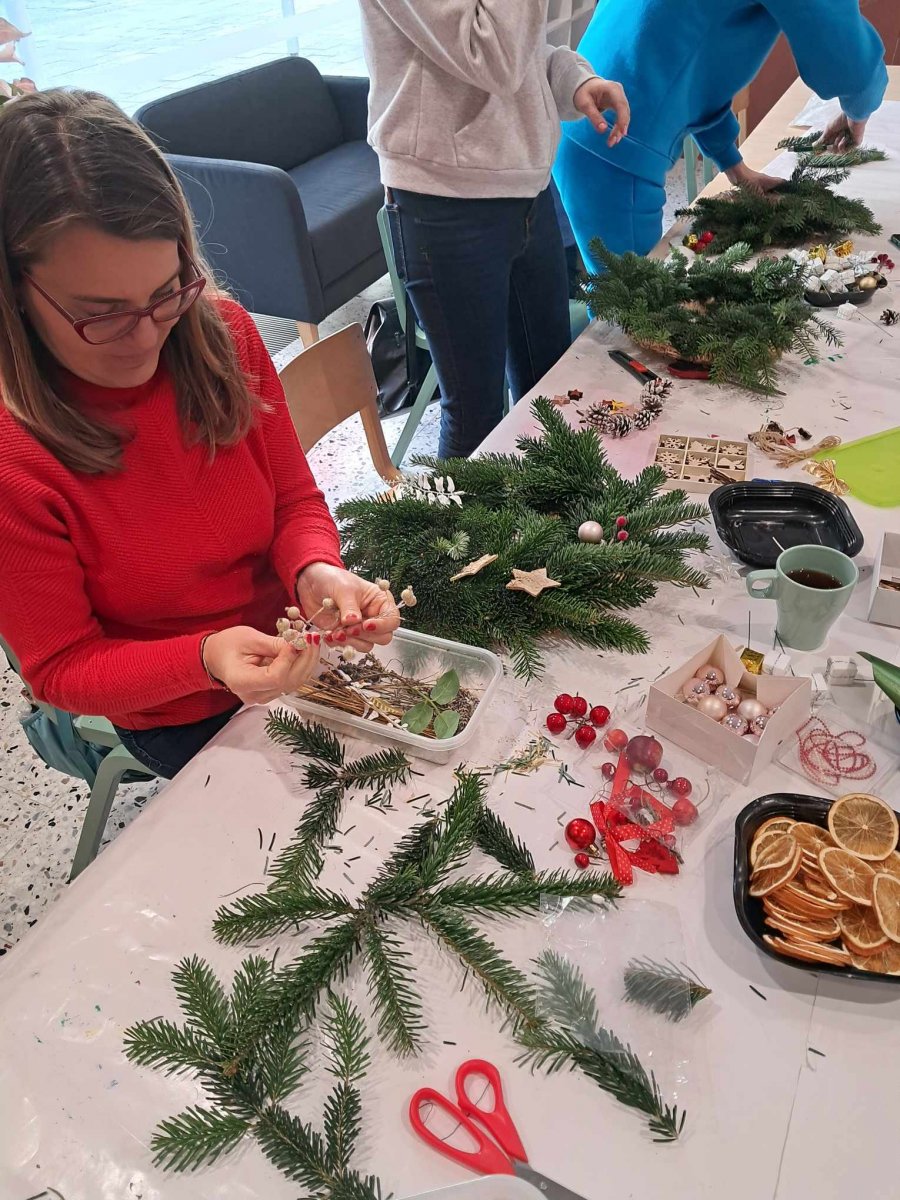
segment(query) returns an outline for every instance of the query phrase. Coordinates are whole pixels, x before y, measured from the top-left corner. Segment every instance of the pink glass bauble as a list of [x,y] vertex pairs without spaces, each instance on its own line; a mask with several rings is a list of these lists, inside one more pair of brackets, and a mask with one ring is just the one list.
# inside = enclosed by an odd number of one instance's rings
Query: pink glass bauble
[[722,725],[737,735],[742,736],[748,732],[749,726],[747,720],[738,714],[733,712],[727,714],[721,722]]
[[713,688],[717,688],[725,682],[725,673],[712,664],[706,664],[698,670],[697,676],[711,684]]
[[682,689],[682,695],[686,702],[692,705],[696,705],[701,698],[709,696],[712,690],[708,682],[695,676],[685,684]]
[[741,694],[735,689],[724,683],[716,689],[715,695],[724,701],[729,711],[736,709],[741,702]]
[[749,723],[757,717],[767,714],[767,707],[757,699],[748,697],[740,702],[737,708],[737,712],[745,721]]
[[713,695],[700,697],[697,703],[697,710],[707,716],[716,721],[721,721],[728,711],[726,702],[718,697]]
[[764,732],[770,718],[770,714],[764,713],[754,718],[750,723],[752,733],[760,735]]

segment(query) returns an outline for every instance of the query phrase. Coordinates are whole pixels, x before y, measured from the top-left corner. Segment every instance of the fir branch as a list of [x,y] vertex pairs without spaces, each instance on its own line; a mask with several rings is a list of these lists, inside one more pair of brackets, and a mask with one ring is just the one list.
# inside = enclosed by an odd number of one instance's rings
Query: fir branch
[[421,1001],[411,981],[411,957],[397,937],[373,921],[367,925],[364,946],[368,972],[369,993],[378,1016],[378,1035],[388,1048],[402,1057],[414,1055],[420,1051],[425,1030]]
[[538,997],[538,1013],[543,1008],[550,1016],[520,1027],[516,1036],[524,1051],[518,1061],[549,1072],[578,1069],[621,1103],[646,1115],[654,1140],[670,1141],[679,1137],[686,1114],[664,1103],[655,1076],[645,1070],[636,1054],[612,1032],[597,1024],[596,1000],[576,968],[557,955],[547,952],[537,960],[536,967],[541,982]]
[[585,872],[576,874],[561,870],[555,870],[526,876],[514,874],[497,874],[479,878],[465,878],[446,884],[431,896],[427,903],[428,912],[437,907],[464,909],[471,913],[491,916],[510,915],[539,910],[543,897],[559,897],[567,899],[601,899],[605,902],[614,904],[622,895],[621,885],[608,873]]
[[327,1098],[323,1112],[323,1128],[326,1146],[326,1161],[332,1169],[346,1170],[353,1153],[361,1126],[361,1097],[355,1085],[365,1074],[369,1066],[368,1039],[364,1023],[356,1007],[343,996],[331,995],[323,1023],[324,1040],[329,1059],[328,1071],[338,1080],[336,1086]]
[[384,790],[396,785],[408,782],[412,775],[412,769],[409,759],[401,750],[392,748],[367,755],[345,766],[340,774],[340,783],[345,789],[354,788],[361,789],[370,787],[379,790]]
[[500,954],[495,946],[458,913],[438,906],[429,906],[418,911],[418,915],[425,928],[430,930],[460,961],[465,968],[483,987],[489,1005],[498,1007],[506,1016],[514,1032],[532,1026],[537,1020],[534,990],[522,973]]
[[345,978],[351,964],[359,950],[366,914],[357,910],[353,915],[314,939],[297,959],[279,971],[280,988],[279,1013],[300,1019],[311,1020],[315,1013],[321,994],[332,989],[337,982]]
[[487,807],[483,807],[478,818],[475,834],[476,844],[481,851],[492,858],[507,870],[517,875],[527,875],[533,873],[535,869],[534,859],[524,842],[516,836],[494,811]]
[[272,741],[289,747],[292,752],[338,767],[344,763],[344,749],[338,738],[331,732],[322,726],[312,722],[305,721],[298,713],[282,708],[269,713],[266,724],[266,733]]
[[274,936],[288,930],[300,928],[304,923],[314,920],[335,920],[353,913],[356,909],[343,896],[301,882],[282,886],[266,892],[240,897],[217,910],[212,929],[217,940],[231,946]]
[[645,958],[630,961],[624,972],[625,995],[629,1002],[640,1004],[666,1017],[671,1021],[678,1022],[689,1016],[697,1003],[711,994],[711,990],[694,977],[681,971],[672,962],[660,963]]
[[156,1165],[175,1171],[195,1170],[200,1167],[214,1164],[221,1156],[234,1148],[250,1128],[250,1122],[221,1110],[191,1106],[174,1117],[161,1122],[152,1137],[150,1146]]
[[454,790],[445,810],[443,819],[427,846],[419,864],[419,874],[424,887],[433,887],[443,879],[469,855],[475,843],[477,829],[484,802],[485,783],[478,775],[471,773],[459,773]]
[[182,1028],[163,1018],[155,1018],[129,1027],[124,1033],[124,1044],[126,1057],[137,1065],[161,1070],[167,1074],[180,1074],[192,1070],[198,1072],[220,1069],[221,1059],[216,1050],[191,1030]]

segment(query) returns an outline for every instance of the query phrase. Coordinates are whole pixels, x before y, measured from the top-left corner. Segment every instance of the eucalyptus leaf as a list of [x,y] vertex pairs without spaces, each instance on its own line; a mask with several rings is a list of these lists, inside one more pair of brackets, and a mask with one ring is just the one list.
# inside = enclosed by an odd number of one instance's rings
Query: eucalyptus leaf
[[434,703],[442,706],[450,704],[456,699],[460,689],[460,682],[456,671],[451,669],[440,676],[430,693],[430,698]]
[[405,713],[401,719],[401,725],[405,726],[411,733],[418,734],[424,733],[431,721],[433,714],[433,710],[427,702],[423,701],[414,706]]
[[440,713],[434,720],[434,730],[435,738],[439,740],[449,739],[454,736],[458,729],[460,721],[460,714],[453,710],[448,709]]

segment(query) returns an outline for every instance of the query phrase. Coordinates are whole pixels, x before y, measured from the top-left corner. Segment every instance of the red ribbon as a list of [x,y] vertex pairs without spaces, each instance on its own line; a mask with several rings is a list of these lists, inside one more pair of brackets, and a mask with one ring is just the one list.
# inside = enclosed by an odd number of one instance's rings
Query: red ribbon
[[[613,875],[621,883],[627,886],[633,883],[635,867],[652,874],[679,874],[678,858],[674,850],[674,821],[669,808],[649,792],[634,785],[628,786],[629,771],[625,755],[620,754],[609,802],[599,800],[591,803],[591,814],[607,855]],[[649,825],[637,825],[618,806],[627,797],[632,800],[638,800],[651,808],[658,818]],[[622,843],[638,841],[638,848],[630,851]]]

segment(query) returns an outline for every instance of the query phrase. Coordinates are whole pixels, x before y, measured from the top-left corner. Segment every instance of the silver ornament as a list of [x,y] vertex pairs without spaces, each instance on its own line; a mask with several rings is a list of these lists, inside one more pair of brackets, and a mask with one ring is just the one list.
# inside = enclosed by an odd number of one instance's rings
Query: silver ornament
[[602,525],[598,522],[589,520],[582,523],[578,529],[578,537],[580,541],[588,543],[599,543],[603,542],[604,532]]
[[747,721],[737,713],[731,712],[720,722],[723,726],[739,736],[742,736],[748,732],[749,725]]
[[711,664],[706,664],[698,670],[697,676],[705,680],[715,689],[725,683],[725,674],[718,668]]
[[742,697],[738,691],[726,684],[723,684],[716,689],[714,695],[725,702],[729,711],[736,709],[741,702]]
[[705,680],[695,677],[685,684],[682,689],[682,695],[686,702],[692,705],[696,705],[701,698],[711,695],[711,689],[709,683]]
[[768,713],[768,709],[757,698],[749,697],[741,701],[737,709],[737,713],[748,723],[757,717]]
[[714,695],[703,696],[698,698],[696,706],[698,711],[718,722],[724,718],[728,710],[725,701]]

